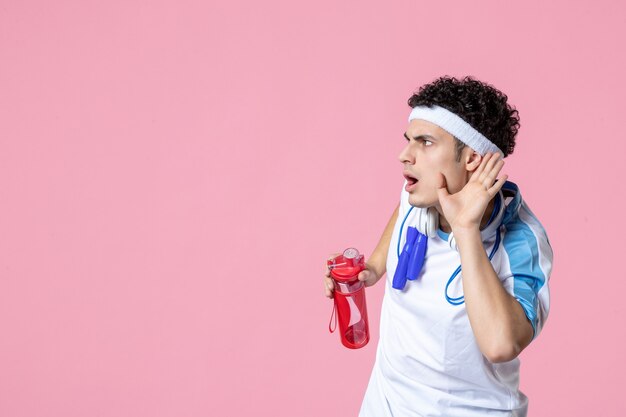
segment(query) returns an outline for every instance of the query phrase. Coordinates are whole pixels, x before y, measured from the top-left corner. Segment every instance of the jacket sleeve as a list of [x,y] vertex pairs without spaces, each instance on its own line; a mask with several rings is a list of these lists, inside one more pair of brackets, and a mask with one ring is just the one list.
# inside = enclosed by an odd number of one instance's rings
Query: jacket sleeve
[[533,328],[533,339],[538,336],[548,316],[550,303],[549,280],[552,269],[553,257],[553,252],[546,233],[541,224],[524,202],[516,215],[503,225],[505,229],[503,238],[504,260],[500,278],[505,288],[521,305]]

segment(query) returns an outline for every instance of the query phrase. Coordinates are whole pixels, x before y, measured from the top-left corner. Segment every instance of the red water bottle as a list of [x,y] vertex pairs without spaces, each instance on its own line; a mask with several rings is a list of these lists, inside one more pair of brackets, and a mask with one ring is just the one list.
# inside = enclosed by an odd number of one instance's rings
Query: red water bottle
[[[327,261],[331,277],[334,282],[334,308],[331,323],[336,312],[335,325],[338,320],[342,345],[352,349],[357,349],[366,345],[369,340],[369,334],[364,282],[358,280],[358,274],[365,269],[364,257],[354,248],[347,248],[343,254]],[[331,333],[335,330],[328,326]]]

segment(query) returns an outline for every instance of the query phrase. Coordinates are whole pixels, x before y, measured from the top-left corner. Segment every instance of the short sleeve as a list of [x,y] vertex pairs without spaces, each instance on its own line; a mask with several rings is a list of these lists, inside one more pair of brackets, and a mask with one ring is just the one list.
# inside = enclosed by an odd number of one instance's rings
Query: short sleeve
[[520,303],[533,328],[533,340],[538,336],[548,316],[550,303],[549,280],[552,269],[553,257],[553,252],[544,228],[526,205],[522,203],[516,216],[505,223],[504,228],[503,246],[505,255],[504,265],[501,271],[500,277],[506,290]]

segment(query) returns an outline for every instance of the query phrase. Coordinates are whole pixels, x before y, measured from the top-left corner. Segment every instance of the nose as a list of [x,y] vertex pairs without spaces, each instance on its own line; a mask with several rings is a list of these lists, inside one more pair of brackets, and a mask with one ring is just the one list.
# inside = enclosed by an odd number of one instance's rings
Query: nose
[[411,152],[411,143],[407,143],[407,144],[402,150],[398,156],[399,161],[404,164],[406,163],[413,164],[414,164],[415,160],[414,159],[413,152]]

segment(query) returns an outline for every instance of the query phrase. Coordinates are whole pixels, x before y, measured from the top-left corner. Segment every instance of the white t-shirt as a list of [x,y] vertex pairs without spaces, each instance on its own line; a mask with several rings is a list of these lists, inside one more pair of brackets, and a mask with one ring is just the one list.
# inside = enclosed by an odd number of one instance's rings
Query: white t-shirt
[[[408,194],[403,187],[398,218],[391,240],[387,261],[387,275],[385,293],[382,304],[379,342],[374,366],[360,412],[359,417],[375,417],[444,416],[448,417],[527,416],[528,398],[519,391],[519,358],[503,363],[491,363],[480,352],[469,322],[465,304],[452,305],[445,298],[445,288],[448,281],[460,264],[460,255],[447,244],[447,235],[440,230],[438,236],[429,239],[424,265],[418,279],[407,282],[403,290],[392,289],[392,281],[398,261],[398,253],[404,245],[407,227],[413,225],[419,208],[414,208],[406,219],[400,236],[400,227],[410,209]],[[522,199],[517,186],[508,180],[502,188],[505,210],[492,221],[491,233],[482,233],[485,250],[490,254],[496,241],[496,229],[500,230],[501,240],[491,262],[505,289],[520,302],[533,326],[535,337],[539,334],[549,312],[549,295],[548,282],[552,266],[552,251],[544,229]],[[447,289],[449,297],[458,297],[463,295],[461,271]]]

